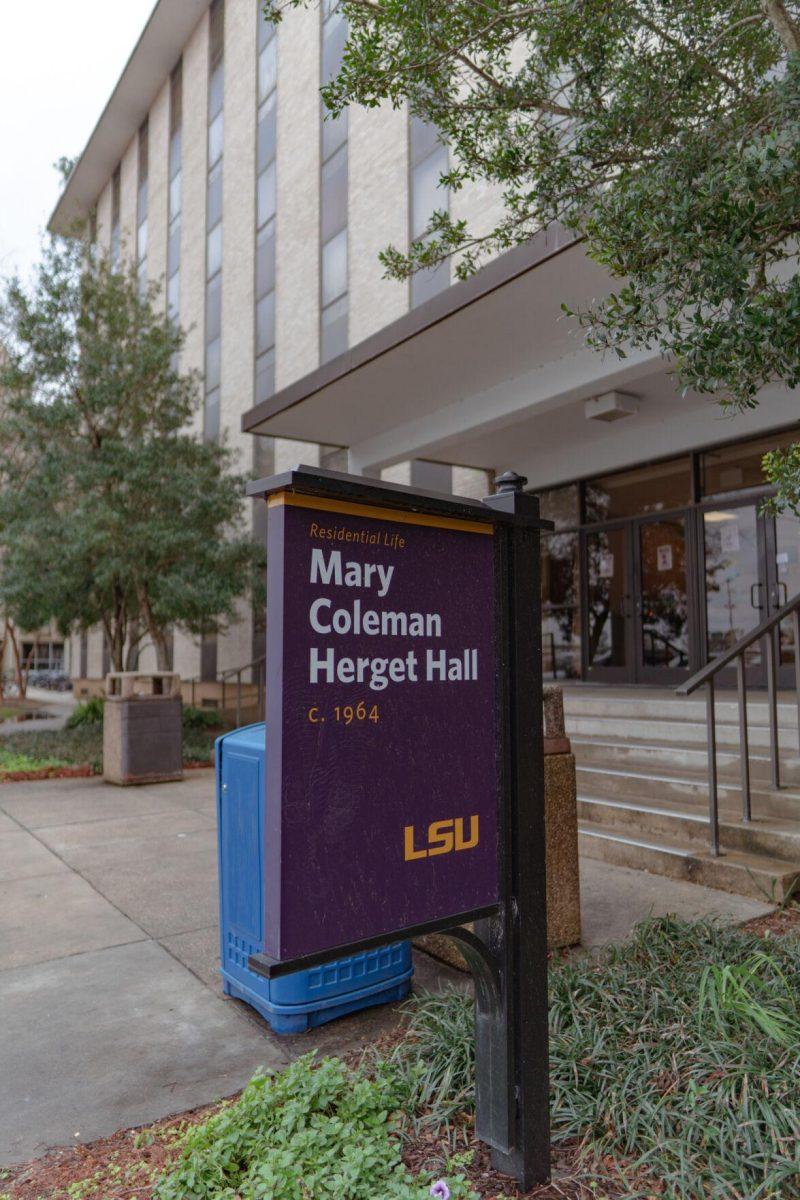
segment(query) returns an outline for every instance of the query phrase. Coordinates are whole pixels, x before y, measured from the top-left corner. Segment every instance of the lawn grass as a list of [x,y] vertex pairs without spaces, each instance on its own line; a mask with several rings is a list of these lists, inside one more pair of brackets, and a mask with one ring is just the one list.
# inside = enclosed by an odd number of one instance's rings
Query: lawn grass
[[[102,722],[59,730],[26,730],[5,735],[0,738],[0,771],[21,770],[31,771],[51,766],[88,766],[99,773],[102,769],[102,751],[103,731]],[[214,741],[218,731],[191,728],[184,729],[183,746],[183,759],[185,763],[213,761]],[[22,758],[27,762],[25,766],[9,765]]]

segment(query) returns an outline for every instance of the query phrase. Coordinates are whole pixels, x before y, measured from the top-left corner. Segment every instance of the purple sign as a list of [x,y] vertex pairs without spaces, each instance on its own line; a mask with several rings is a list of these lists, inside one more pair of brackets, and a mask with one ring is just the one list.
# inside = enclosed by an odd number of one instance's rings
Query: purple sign
[[295,958],[477,910],[498,902],[498,773],[495,704],[494,624],[494,562],[492,525],[284,492],[270,496],[268,514],[267,725],[267,815],[265,833],[265,952],[276,959]]

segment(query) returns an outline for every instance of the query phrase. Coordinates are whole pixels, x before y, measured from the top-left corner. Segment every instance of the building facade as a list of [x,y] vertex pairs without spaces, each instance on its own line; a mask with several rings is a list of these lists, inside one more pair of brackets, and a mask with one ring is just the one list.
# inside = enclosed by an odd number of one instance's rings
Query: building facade
[[[197,436],[226,439],[239,455],[239,468],[265,474],[300,462],[346,467],[347,457],[337,444],[253,437],[241,430],[242,414],[322,363],[337,359],[352,346],[450,283],[446,267],[411,285],[385,281],[376,255],[389,241],[402,245],[447,198],[436,185],[447,154],[433,136],[402,112],[347,112],[336,122],[327,119],[318,88],[338,71],[347,25],[333,3],[291,13],[277,29],[264,20],[261,0],[159,0],[51,218],[50,228],[62,234],[89,220],[98,244],[116,259],[134,258],[141,283],[164,281],[164,305],[188,332],[182,365],[201,371],[204,383]],[[173,663],[185,678],[210,682],[263,654],[263,625],[243,602],[237,619],[222,636],[197,639],[174,632]],[[453,470],[445,463],[405,463],[386,470],[389,476],[481,496],[488,488],[486,471]],[[71,638],[67,659],[75,679],[100,680],[108,670],[108,656],[99,630]],[[153,650],[144,645],[138,658],[143,669],[154,665]],[[486,198],[478,194],[462,202],[478,210]],[[260,534],[259,513],[250,514],[255,536]]]
[[[479,183],[448,196],[437,184],[448,154],[432,130],[398,109],[350,109],[334,122],[325,117],[318,90],[338,69],[347,30],[334,1],[290,12],[276,30],[264,21],[258,0],[160,0],[52,216],[51,228],[63,232],[94,214],[97,240],[114,255],[134,255],[141,280],[165,280],[164,304],[189,332],[183,359],[205,379],[197,436],[228,439],[244,466],[264,475],[304,461],[467,495],[483,496],[493,473],[511,468],[526,476],[556,528],[546,540],[543,562],[544,669],[555,677],[622,683],[673,684],[735,640],[800,588],[800,521],[766,515],[759,455],[798,436],[798,396],[780,385],[765,389],[757,409],[726,419],[715,399],[679,392],[657,352],[605,359],[586,347],[579,327],[562,315],[562,302],[575,311],[610,289],[610,281],[574,240],[555,228],[495,260],[468,281],[452,284],[447,265],[403,283],[384,279],[377,253],[423,232],[432,210],[445,207],[479,231],[493,225],[501,197]],[[237,622],[221,637],[198,640],[174,633],[174,666],[186,677],[210,681],[259,657],[263,648],[262,622],[242,604]],[[101,636],[93,632],[68,647],[73,675],[98,678],[106,666]],[[794,661],[790,628],[780,635],[782,670]],[[749,668],[756,683],[763,668],[755,649]],[[263,513],[251,513],[255,537],[261,535]]]

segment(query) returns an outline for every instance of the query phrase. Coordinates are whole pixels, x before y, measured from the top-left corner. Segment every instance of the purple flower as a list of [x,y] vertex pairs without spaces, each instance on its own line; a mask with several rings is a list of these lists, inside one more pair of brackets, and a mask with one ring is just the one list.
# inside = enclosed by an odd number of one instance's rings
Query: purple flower
[[443,1180],[438,1180],[433,1183],[430,1189],[430,1195],[438,1200],[450,1200],[450,1191],[445,1181]]

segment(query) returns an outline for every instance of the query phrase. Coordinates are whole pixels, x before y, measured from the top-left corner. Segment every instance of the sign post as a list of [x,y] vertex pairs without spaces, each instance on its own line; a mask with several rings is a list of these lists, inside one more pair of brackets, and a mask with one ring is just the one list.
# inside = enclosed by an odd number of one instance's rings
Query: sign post
[[498,494],[479,503],[333,472],[303,467],[248,486],[268,503],[266,820],[264,854],[265,951],[250,957],[250,968],[271,978],[424,932],[442,931],[458,940],[476,983],[476,1133],[491,1146],[496,1167],[515,1176],[525,1189],[549,1178],[547,978],[539,570],[539,501],[521,491],[525,481],[509,473],[497,480]]

